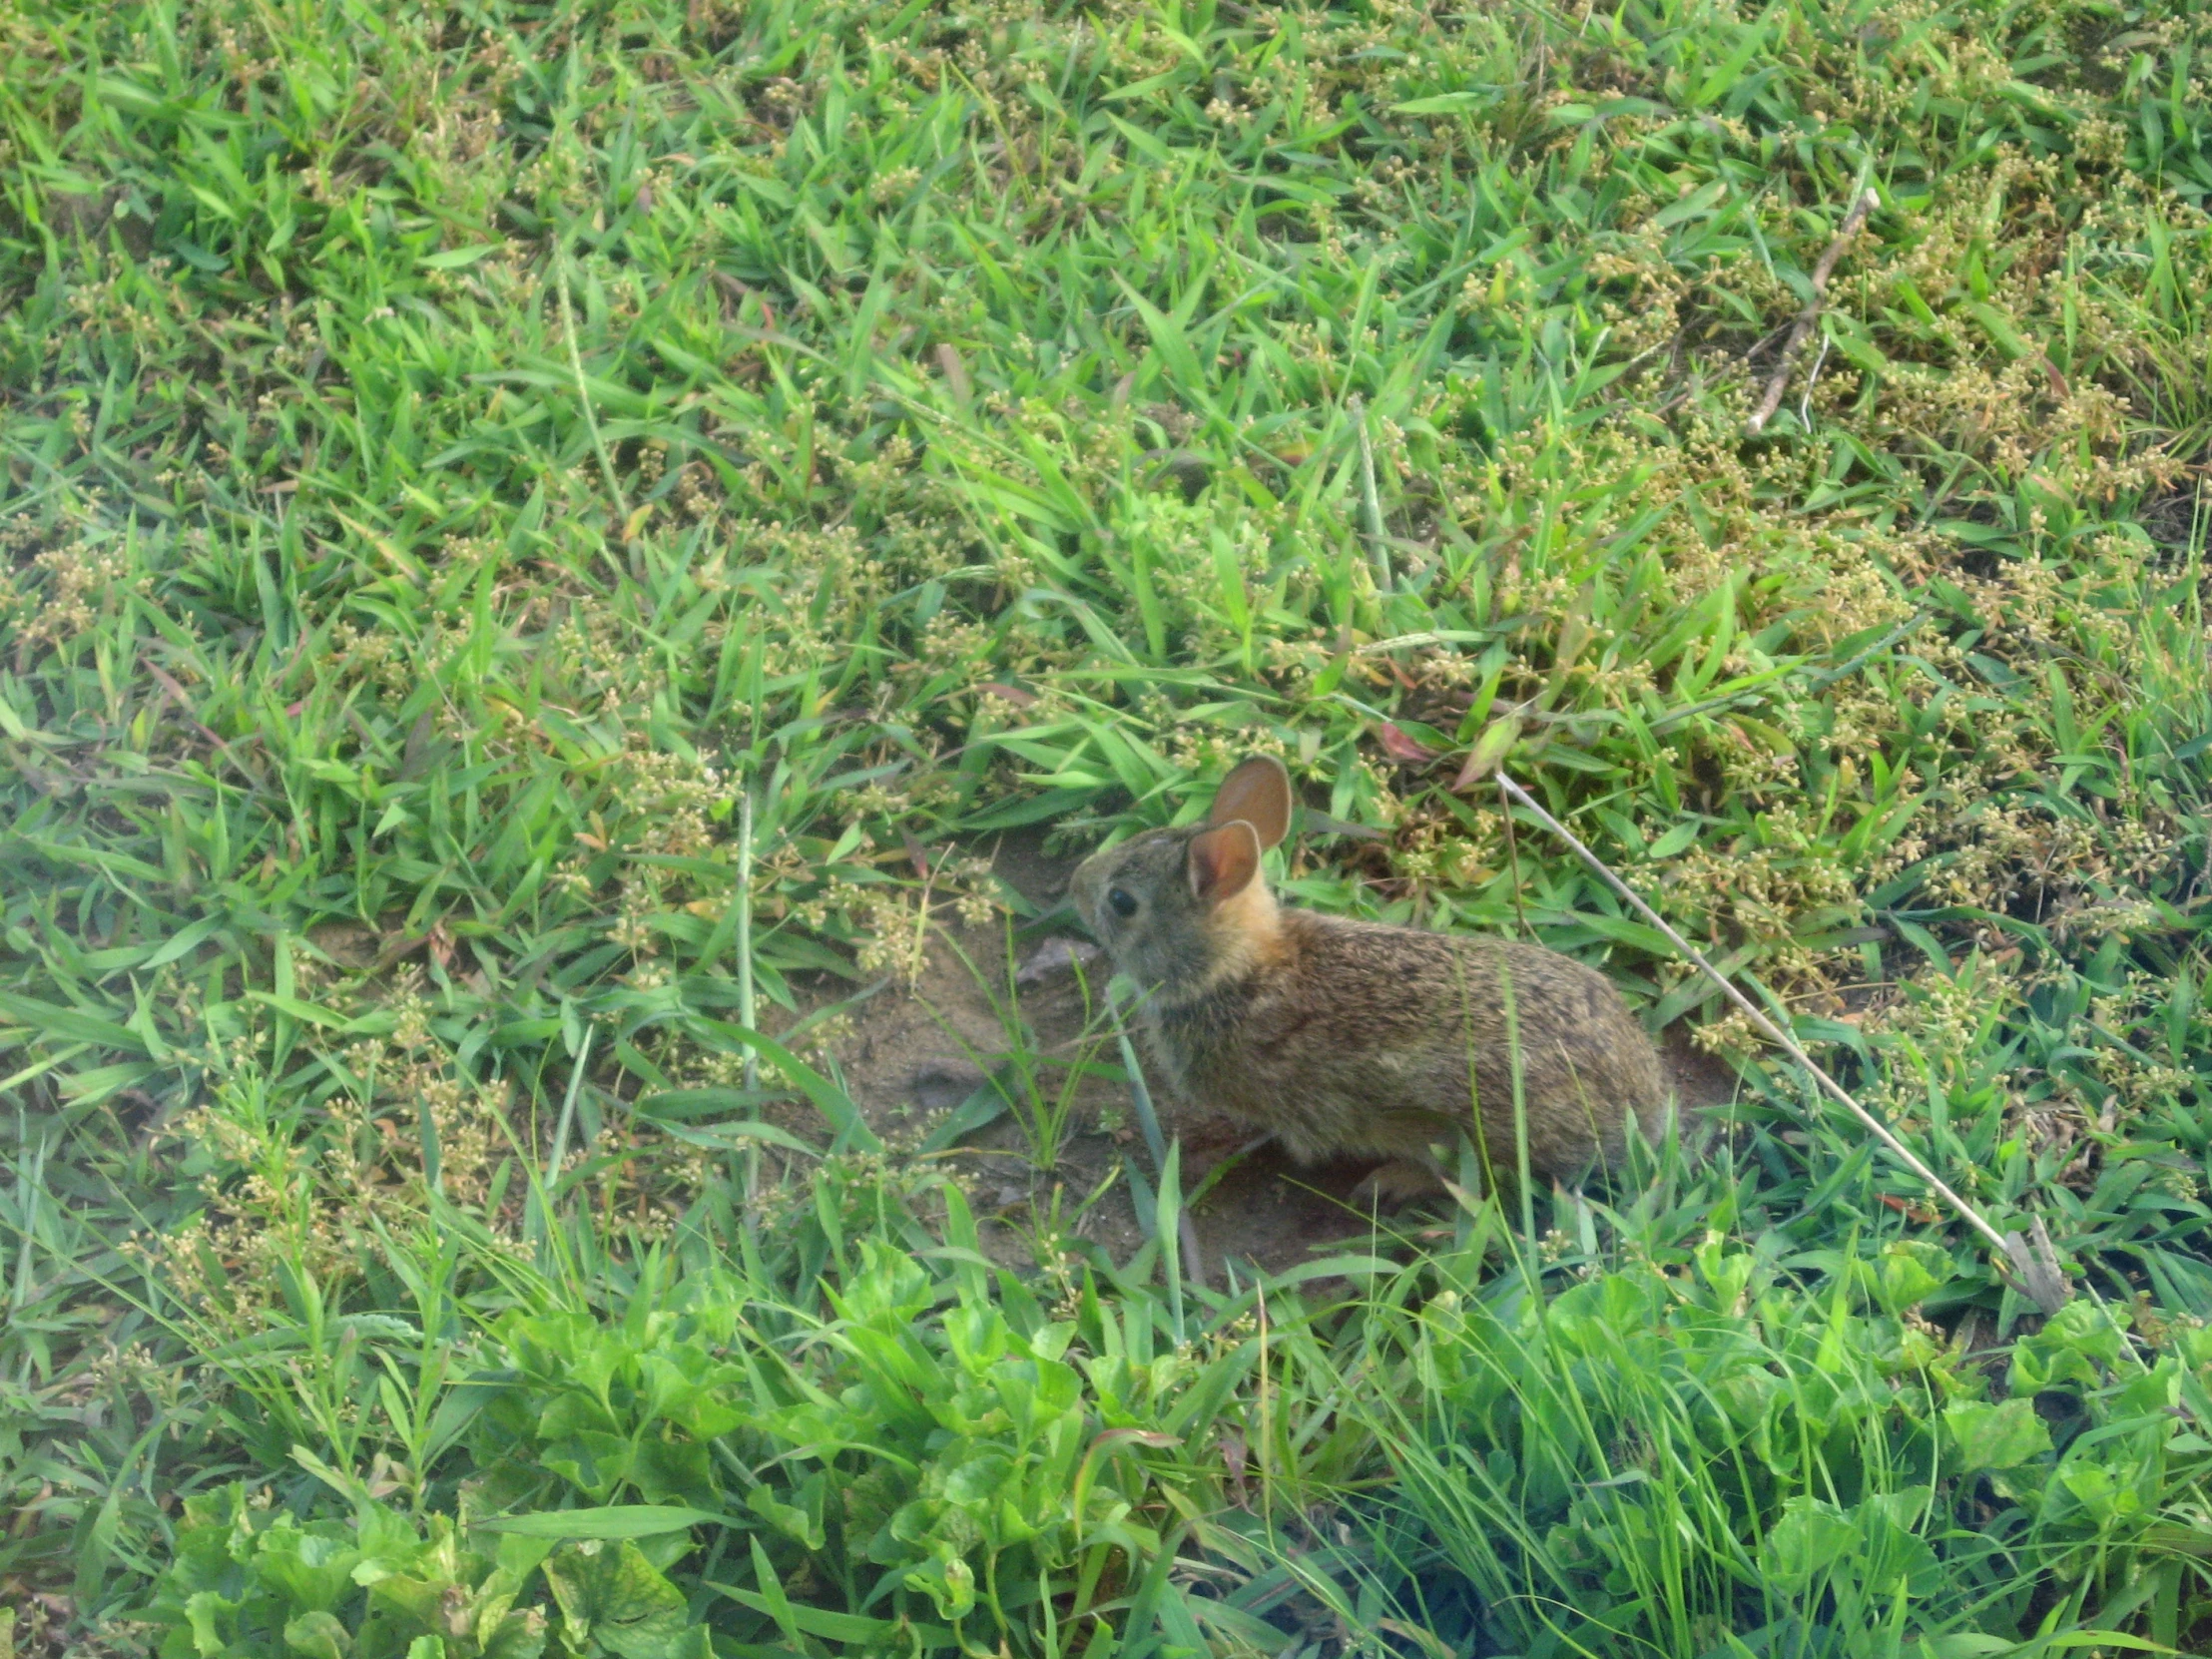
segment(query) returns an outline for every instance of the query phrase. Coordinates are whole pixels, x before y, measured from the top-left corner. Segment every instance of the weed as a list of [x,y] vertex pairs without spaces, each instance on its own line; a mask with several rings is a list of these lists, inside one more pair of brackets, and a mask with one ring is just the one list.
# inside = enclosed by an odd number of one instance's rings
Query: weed
[[1716,1235],[1691,1251],[1691,1273],[1586,1268],[1547,1295],[1531,1274],[1478,1282],[1479,1255],[1443,1260],[1371,1308],[1393,1382],[1361,1402],[1387,1446],[1398,1487],[1377,1510],[1377,1551],[1430,1628],[1481,1653],[1697,1653],[1732,1636],[1754,1651],[1874,1655],[1917,1643],[1987,1641],[1992,1651],[2154,1607],[2155,1640],[2170,1644],[2204,1614],[2208,1587],[2195,1556],[2154,1517],[2198,1508],[2211,1467],[2180,1398],[2203,1387],[2200,1331],[2148,1362],[2106,1309],[2078,1300],[2017,1348],[2003,1387],[1917,1312],[1945,1288],[1949,1260],[1926,1245],[1892,1244],[1810,1296],[1782,1277],[1775,1245],[1733,1246]]
[[[1954,1567],[1930,1616],[1959,1640],[2194,1639],[2195,1450],[2126,1388],[2198,1387],[2207,1232],[2205,469],[2212,115],[2200,8],[2059,1],[1535,9],[836,3],[26,4],[0,14],[0,1574],[19,1646],[135,1639],[111,1619],[207,1566],[206,1641],[252,1647],[315,1610],[367,1645],[537,1640],[424,1626],[357,1583],[323,1609],[283,1601],[286,1552],[422,1548],[468,1608],[519,1560],[462,1512],[493,1419],[470,1371],[529,1318],[573,1319],[642,1357],[707,1284],[781,1312],[755,1362],[795,1388],[926,1372],[911,1406],[833,1400],[916,1468],[867,1582],[804,1562],[813,1496],[867,1474],[828,1442],[743,1471],[799,1519],[734,1506],[756,1487],[713,1451],[722,1594],[643,1540],[565,1538],[515,1591],[573,1651],[617,1650],[593,1599],[641,1559],[721,1635],[754,1648],[887,1645],[886,1613],[1009,1651],[1294,1650],[1442,1639],[1387,1604],[1480,1539],[1545,1544],[1434,1437],[1500,1377],[1569,1423],[1546,1456],[1588,1494],[1499,1486],[1556,1525],[1583,1641],[1723,1647],[1739,1621],[1809,1651]],[[910,976],[934,906],[998,902],[964,837],[1034,824],[1084,844],[1175,817],[1191,778],[1256,749],[1283,755],[1310,808],[1284,885],[1297,901],[1442,926],[1520,930],[1604,964],[1649,1018],[1737,1052],[1747,1035],[1606,890],[1458,779],[1502,762],[1974,1200],[2042,1215],[2128,1338],[1998,1399],[1864,1282],[1897,1260],[1946,1255],[1919,1316],[1978,1355],[2021,1311],[1858,1133],[1769,1079],[1736,1112],[1724,1175],[1556,1218],[1593,1278],[1544,1309],[1452,1262],[1463,1327],[1403,1298],[1333,1329],[1284,1286],[1200,1286],[1182,1271],[1179,1187],[1129,1165],[1152,1242],[1114,1264],[1044,1228],[1035,1282],[968,1262],[935,1179],[889,1152],[836,1080],[834,998]],[[1737,1462],[1647,1463],[1581,1428],[1633,1403],[1683,1453],[1743,1440],[1691,1382],[1732,1365],[1801,1428],[1831,1383],[1865,1391],[1763,1487]],[[1761,435],[1743,429],[1850,203],[1878,194]],[[1786,1314],[1705,1307],[1691,1256],[1712,1228]],[[1081,1353],[1073,1416],[979,1391]],[[856,1338],[918,1262],[933,1300],[881,1354]],[[1369,1499],[1397,1470],[1384,1557],[1311,1506]],[[1633,1396],[1552,1367],[1572,1346],[1651,1362]],[[1527,1600],[1432,1626],[1569,1639]],[[553,1382],[656,1446],[720,1442]],[[1065,1094],[1042,1073],[1016,1088],[1044,1163]],[[614,1506],[533,1463],[532,1514]],[[1005,1508],[946,1487],[951,1445],[1007,1482]],[[1433,1417],[1396,1391],[1418,1363],[1460,1367]],[[1059,1487],[1065,1420],[1115,1439]],[[2044,1451],[2015,1404],[2077,1390]],[[1806,1332],[1845,1321],[1874,1348],[1830,1366]],[[2026,1460],[1946,1475],[1977,1434]],[[1664,1354],[1630,1328],[1647,1316],[1696,1335]],[[645,1486],[563,1455],[628,1506]],[[1688,1518],[1697,1563],[1648,1526]]]

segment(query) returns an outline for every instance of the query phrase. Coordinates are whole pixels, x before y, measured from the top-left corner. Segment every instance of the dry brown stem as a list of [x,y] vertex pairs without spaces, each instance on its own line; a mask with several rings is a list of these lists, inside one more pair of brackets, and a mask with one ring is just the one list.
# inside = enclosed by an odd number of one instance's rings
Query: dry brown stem
[[1838,232],[1817,263],[1811,277],[1812,295],[1796,318],[1758,408],[1746,424],[1747,435],[1757,436],[1780,407],[1794,361],[1813,328],[1824,305],[1828,280],[1843,252],[1863,227],[1879,198],[1872,189],[1863,192],[1851,207]]

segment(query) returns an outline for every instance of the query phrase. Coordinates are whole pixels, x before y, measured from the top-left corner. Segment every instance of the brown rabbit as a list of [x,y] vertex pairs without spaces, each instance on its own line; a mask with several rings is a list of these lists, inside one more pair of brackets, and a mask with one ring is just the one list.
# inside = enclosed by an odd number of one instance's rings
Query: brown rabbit
[[1191,1105],[1268,1129],[1303,1164],[1332,1155],[1383,1158],[1361,1192],[1393,1202],[1438,1189],[1458,1130],[1469,1127],[1498,1184],[1511,1186],[1518,1164],[1506,1000],[1517,1029],[1529,1166],[1537,1176],[1569,1181],[1624,1159],[1630,1120],[1655,1134],[1663,1114],[1661,1071],[1652,1045],[1606,978],[1585,965],[1536,945],[1388,926],[1279,907],[1260,869],[1262,852],[1285,838],[1293,806],[1287,772],[1273,757],[1246,760],[1222,784],[1206,826],[1149,831],[1086,859],[1071,880],[1074,904],[1120,970],[1149,993],[1140,1011],[1151,1051],[1171,1088]]

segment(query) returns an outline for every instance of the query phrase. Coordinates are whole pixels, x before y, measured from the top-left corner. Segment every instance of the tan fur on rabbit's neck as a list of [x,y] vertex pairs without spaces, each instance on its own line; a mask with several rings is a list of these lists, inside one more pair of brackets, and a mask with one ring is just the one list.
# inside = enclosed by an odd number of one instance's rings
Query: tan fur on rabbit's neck
[[1201,999],[1222,985],[1239,981],[1281,955],[1284,947],[1281,911],[1264,877],[1256,874],[1242,890],[1216,904],[1204,925],[1209,941],[1209,967],[1203,978],[1177,988],[1173,995],[1164,999],[1169,1005],[1182,1005]]

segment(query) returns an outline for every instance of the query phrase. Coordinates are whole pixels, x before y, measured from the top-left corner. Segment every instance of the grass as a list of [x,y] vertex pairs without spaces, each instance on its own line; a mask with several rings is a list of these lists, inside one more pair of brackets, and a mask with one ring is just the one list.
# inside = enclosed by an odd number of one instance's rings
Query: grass
[[[2205,462],[2212,439],[2212,102],[2202,8],[2117,2],[1528,8],[737,4],[26,4],[0,21],[0,1582],[17,1651],[475,1653],[1073,1652],[1974,1653],[2202,1641],[2207,1208]],[[1050,824],[1071,846],[1199,810],[1189,787],[1255,749],[1283,754],[1311,809],[1282,878],[1302,902],[1438,926],[1519,930],[1604,964],[1648,1018],[1745,1060],[1749,1034],[1615,899],[1461,770],[1499,757],[1970,1197],[2006,1218],[2044,1217],[2091,1299],[2040,1331],[1967,1236],[1790,1079],[1755,1071],[1726,1147],[1601,1211],[1562,1201],[1538,1250],[1474,1213],[1407,1279],[1368,1262],[1341,1306],[1286,1285],[1188,1283],[1171,1224],[1131,1263],[1054,1238],[1030,1278],[977,1266],[958,1193],[880,1142],[835,1078],[833,985],[911,975],[939,917],[1022,908],[988,876],[979,836]],[[1775,358],[1850,202],[1879,194],[1800,359]],[[822,1112],[813,1137],[766,1121],[791,1097]],[[1742,427],[1781,367],[1781,411],[1756,439]],[[1020,1074],[1049,1142],[1058,1082]]]
[[[1367,1410],[1399,1483],[1379,1508],[1378,1556],[1399,1580],[1420,1622],[1459,1650],[1508,1653],[2059,1651],[2078,1641],[2082,1622],[2136,1623],[2165,1650],[2201,1617],[2193,1530],[2166,1521],[2193,1507],[2207,1469],[2197,1437],[2159,1433],[2140,1416],[2143,1404],[2202,1388],[2194,1335],[2155,1361],[2136,1354],[2105,1311],[2080,1301],[2018,1345],[2001,1388],[1915,1316],[1950,1270],[1939,1251],[1900,1240],[1807,1295],[1769,1251],[1714,1236],[1692,1249],[1686,1273],[1637,1264],[1546,1289],[1533,1271],[1508,1296],[1478,1287],[1479,1251],[1439,1262],[1422,1304],[1378,1298],[1367,1335],[1413,1386],[1382,1393]],[[2057,1395],[2037,1388],[2063,1371],[2104,1384],[2068,1402],[2073,1419],[2049,1420]]]

